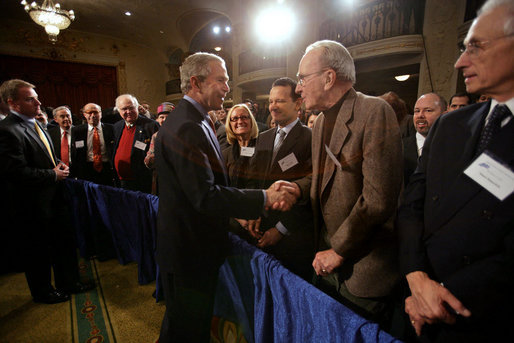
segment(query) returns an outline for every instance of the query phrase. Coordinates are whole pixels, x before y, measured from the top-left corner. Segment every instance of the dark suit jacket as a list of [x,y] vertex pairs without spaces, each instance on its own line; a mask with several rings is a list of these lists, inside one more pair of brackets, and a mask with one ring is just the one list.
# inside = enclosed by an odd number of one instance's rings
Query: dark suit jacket
[[216,136],[220,146],[220,149],[223,151],[230,146],[230,145],[227,140],[226,128],[225,125],[220,125],[216,130]]
[[261,190],[240,190],[229,187],[224,163],[219,146],[207,118],[186,100],[181,100],[173,113],[173,120],[166,120],[158,133],[155,142],[155,155],[156,167],[159,179],[159,205],[157,223],[156,257],[161,271],[190,275],[214,270],[220,266],[229,249],[227,229],[229,217],[244,218],[257,218],[263,209],[264,197]]
[[[85,180],[92,181],[89,173],[89,169],[87,157],[88,149],[88,124],[82,124],[84,125],[74,126],[72,129],[72,171],[73,176]],[[113,170],[112,158],[113,155],[114,133],[113,126],[114,125],[102,123],[102,132],[108,160],[107,165],[112,172]],[[83,144],[81,147],[77,148],[77,142],[82,142]]]
[[[270,129],[260,134],[257,140],[255,154],[252,160],[252,168],[254,173],[260,181],[259,187],[263,188],[267,188],[275,181],[280,179],[287,180],[293,180],[301,178],[311,174],[312,170],[311,142],[312,132],[308,127],[304,126],[301,122],[297,122],[286,137],[279,150],[274,161],[271,161],[277,128]],[[294,154],[299,163],[295,165],[286,171],[282,171],[278,162],[291,153],[295,153]]]
[[[152,135],[159,130],[159,126],[157,122],[140,115],[135,123],[136,129],[132,146],[131,159],[131,168],[135,179],[138,183],[139,190],[147,193],[151,193],[152,185],[152,170],[148,169],[144,163],[144,159],[149,149]],[[114,124],[114,142],[112,160],[114,165],[115,156],[125,125],[125,121],[121,120]],[[139,141],[146,144],[144,151],[135,147],[136,141]]]
[[[405,203],[399,210],[398,224],[401,239],[400,252],[401,267],[404,274],[414,271],[426,271],[436,282],[441,282],[472,312],[470,332],[481,325],[488,326],[490,331],[505,330],[512,324],[501,327],[511,315],[504,316],[503,309],[510,309],[514,304],[513,282],[514,252],[514,194],[501,201],[462,172],[475,160],[476,146],[490,106],[489,102],[469,106],[442,116],[434,123],[426,140],[420,162],[405,192]],[[495,136],[488,149],[496,158],[512,170],[514,166],[514,118]]]
[[[24,247],[42,243],[41,236],[45,234],[40,230],[42,222],[50,220],[54,211],[57,189],[57,185],[53,162],[47,150],[33,127],[15,114],[11,114],[0,122],[0,177],[6,181],[7,189],[2,190],[2,197],[9,199],[9,209],[4,209],[9,216],[15,220],[19,238],[23,241]],[[52,142],[49,135],[38,125],[45,134],[53,151]],[[54,154],[54,158],[57,163],[59,161]]]
[[404,186],[407,185],[411,176],[414,172],[417,166],[418,162],[418,158],[416,136],[416,131],[414,133],[408,136],[402,137],[403,149],[404,165],[403,163],[404,171]]
[[[275,160],[272,162],[273,149],[277,128],[269,129],[258,136],[255,153],[251,161],[250,172],[255,176],[254,188],[267,188],[278,180],[285,180],[290,181],[305,177],[312,173],[311,139],[312,135],[311,129],[303,125],[299,120],[288,134],[278,151]],[[276,245],[265,249],[274,255],[294,272],[306,278],[312,270],[311,265],[314,253],[314,228],[312,210],[309,202],[304,202],[299,204],[295,204],[290,211],[283,213],[274,211],[270,213],[268,217],[263,217],[260,230],[264,231],[274,227],[280,221],[288,231],[289,235],[283,237]],[[293,153],[299,163],[284,171],[280,167],[278,162]]]
[[[47,130],[47,131],[50,136],[56,156],[57,156],[59,160],[61,156],[61,139],[60,126],[59,125],[51,127],[50,126]],[[73,158],[70,163],[70,164],[73,163]],[[73,136],[72,134],[72,138],[73,140]],[[70,172],[71,174],[71,170],[70,168]]]
[[[272,161],[273,149],[277,128],[270,129],[259,135],[256,145],[255,153],[251,161],[250,168],[253,180],[252,183],[253,188],[267,188],[273,184],[276,180],[285,180],[290,181],[306,177],[312,173],[312,166],[311,143],[312,131],[308,127],[303,126],[301,122],[297,122],[297,124],[293,127],[280,147],[278,152],[274,161]],[[292,212],[304,213],[308,214],[307,218],[302,214],[298,217],[291,213],[281,215],[279,220],[284,221],[283,223],[286,228],[291,228],[293,232],[301,226],[303,219],[307,219],[304,223],[308,223],[312,220],[310,208],[306,207],[297,208],[294,206]],[[278,162],[292,153],[293,153],[299,163],[282,172]]]

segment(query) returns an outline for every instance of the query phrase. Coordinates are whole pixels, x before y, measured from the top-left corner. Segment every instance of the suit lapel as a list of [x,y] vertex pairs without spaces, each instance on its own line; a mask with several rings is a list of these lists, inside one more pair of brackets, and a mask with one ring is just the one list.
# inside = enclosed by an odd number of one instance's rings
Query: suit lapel
[[[192,103],[185,99],[181,99],[175,111],[182,110],[186,113],[188,118],[194,122],[200,124],[203,130],[205,135],[209,141],[211,146],[214,151],[214,156],[209,156],[209,160],[211,160],[215,157],[218,162],[218,167],[211,165],[211,169],[214,171],[218,171],[222,173],[224,179],[225,185],[229,185],[226,168],[223,156],[220,149],[218,141],[209,123],[205,117]],[[182,107],[186,107],[183,110]]]
[[[84,160],[85,161],[87,161],[88,147],[88,133],[89,127],[86,123],[86,125],[79,128],[75,132],[75,137],[73,137],[74,142],[75,140],[75,146],[77,141],[83,141],[84,145],[83,149],[77,150],[81,152],[80,154]],[[76,146],[72,148],[77,152]]]
[[121,139],[122,134],[126,124],[124,120],[120,121],[121,125],[119,125],[116,123],[114,127],[115,143],[114,148],[111,155],[113,160],[114,160],[114,156],[119,146],[119,143]]
[[416,135],[414,134],[410,136],[408,136],[405,140],[406,144],[404,144],[404,154],[406,158],[413,161],[417,161],[418,159],[418,150],[417,146]]
[[[217,157],[220,161],[224,161],[224,159],[221,153],[220,149],[219,144],[210,125],[205,118],[202,121],[202,126],[206,135],[207,135],[210,140],[211,144],[212,144],[217,155]],[[223,162],[222,165],[224,164]]]
[[[210,124],[205,117],[193,104],[186,100],[182,99],[181,102],[185,102],[186,108],[187,113],[191,115],[191,119],[197,122],[199,121],[204,133],[210,142],[213,149],[215,153],[215,156],[218,162],[220,170],[222,171],[226,185],[228,185],[227,173],[223,156],[221,152],[219,144]],[[216,168],[212,168],[213,170]]]
[[258,142],[259,147],[259,151],[263,151],[262,152],[264,159],[258,158],[266,164],[262,168],[264,178],[263,179],[267,178],[271,171],[273,163],[272,156],[273,158],[273,152],[274,144],[277,128],[275,128],[269,131],[265,131],[267,132],[258,136],[259,144]]
[[[21,122],[20,121],[21,126],[25,129],[25,131],[37,144],[51,162],[54,163],[53,160],[41,139],[38,134],[35,130],[35,128],[33,128],[20,118]],[[36,123],[45,136],[48,142],[50,148],[53,153],[54,150],[52,142],[52,141],[50,137],[47,132],[45,132],[44,128],[43,130],[36,120]],[[57,161],[54,156],[55,161]]]
[[135,124],[135,128],[134,139],[132,145],[132,154],[130,155],[134,156],[134,150],[139,148],[137,148],[135,147],[136,141],[139,141],[144,143],[144,139],[142,139],[143,135],[143,129],[141,121],[141,116],[139,116]]
[[53,149],[55,153],[59,158],[60,160],[61,154],[61,144],[60,146],[61,140],[61,134],[59,126],[52,128],[50,132],[46,132],[49,134],[46,136],[50,136],[53,145]]
[[464,151],[455,152],[455,156],[462,154],[463,158],[457,167],[459,174],[453,183],[449,184],[442,180],[443,184],[449,185],[449,188],[444,190],[445,195],[439,207],[440,211],[434,217],[428,219],[434,221],[434,225],[430,225],[437,229],[443,225],[458,211],[469,202],[471,198],[477,195],[483,188],[464,174],[464,170],[475,160],[474,155],[485,117],[487,115],[489,106],[479,108],[466,122],[461,122],[459,127],[452,130],[455,135],[463,134],[459,137],[455,137],[456,141],[461,139],[466,140]]
[[[349,133],[349,129],[347,123],[353,116],[353,109],[356,98],[356,92],[352,87],[343,102],[336,119],[329,146],[330,151],[336,156],[338,156],[342,149],[345,141]],[[333,176],[335,171],[335,163],[327,154],[321,188],[321,193],[322,195],[330,180]],[[325,147],[321,145],[321,149],[325,149]]]
[[493,156],[498,158],[503,164],[508,164],[512,168],[514,161],[514,119],[511,119],[507,125],[501,129],[501,131],[494,137],[486,151],[489,151]]
[[112,131],[112,126],[109,126],[109,127],[103,124],[101,124],[102,126],[102,131],[105,147],[107,156],[111,156],[112,152],[112,144],[113,138]]
[[302,125],[300,121],[298,121],[289,132],[281,146],[276,156],[276,161],[278,161],[291,151],[294,150],[294,147],[299,138],[300,132]]
[[318,199],[318,195],[317,193],[319,181],[320,169],[321,151],[323,139],[322,135],[325,117],[321,112],[317,119],[313,128],[312,137],[312,167],[313,169],[311,187],[311,195],[312,199]]

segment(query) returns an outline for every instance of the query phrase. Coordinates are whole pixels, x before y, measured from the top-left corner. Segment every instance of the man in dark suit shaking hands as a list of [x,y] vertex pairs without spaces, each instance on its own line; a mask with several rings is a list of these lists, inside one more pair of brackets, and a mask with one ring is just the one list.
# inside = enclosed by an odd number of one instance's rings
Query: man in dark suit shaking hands
[[[11,114],[0,123],[0,177],[8,184],[2,195],[10,200],[7,212],[7,218],[3,217],[6,227],[17,231],[17,238],[18,258],[23,262],[26,278],[34,301],[44,303],[57,303],[69,300],[69,293],[78,293],[91,289],[93,285],[84,285],[79,282],[78,265],[74,237],[63,193],[62,181],[69,176],[69,168],[56,157],[50,137],[35,120],[35,116],[40,113],[40,104],[34,85],[17,79],[4,82],[1,87],[2,98],[9,104]],[[51,268],[53,268],[56,290],[51,283]]]
[[468,106],[440,117],[433,125],[426,139],[418,165],[405,192],[405,201],[399,212],[398,223],[401,241],[400,259],[402,271],[406,276],[411,294],[405,300],[405,309],[417,334],[434,341],[468,342],[489,341],[514,341],[511,310],[514,306],[513,279],[514,249],[514,120],[512,116],[514,105],[514,1],[489,0],[482,7],[468,32],[455,67],[461,70],[465,79],[466,90],[471,93],[491,95],[492,101]]
[[211,317],[218,272],[229,249],[227,228],[229,217],[252,219],[259,217],[265,206],[283,210],[289,209],[296,199],[288,192],[294,190],[283,181],[281,188],[273,186],[266,190],[241,190],[229,187],[225,165],[208,111],[221,109],[225,97],[229,90],[227,73],[224,60],[214,54],[197,53],[188,57],[181,67],[181,87],[184,97],[173,112],[173,120],[166,120],[158,133],[155,144],[155,158],[159,182],[159,206],[157,222],[156,257],[159,265],[166,303],[166,310],[161,329],[159,342],[208,342]]

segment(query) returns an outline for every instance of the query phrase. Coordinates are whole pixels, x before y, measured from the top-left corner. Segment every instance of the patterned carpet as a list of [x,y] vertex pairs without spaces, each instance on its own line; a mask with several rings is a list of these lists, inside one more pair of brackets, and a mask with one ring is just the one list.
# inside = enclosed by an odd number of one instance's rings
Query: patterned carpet
[[141,285],[137,284],[137,264],[121,265],[115,260],[103,262],[82,260],[80,264],[81,276],[83,280],[95,280],[97,289],[73,296],[71,301],[53,305],[37,304],[32,301],[23,273],[0,275],[0,343],[15,342],[62,343],[154,343],[157,339],[164,310],[164,306],[155,302],[151,295],[156,284]]
[[75,295],[70,303],[71,309],[72,334],[73,342],[104,343],[115,343],[116,339],[113,333],[113,329],[108,310],[106,306],[101,284],[98,274],[95,261],[87,261],[81,260],[79,265],[82,280],[90,280],[94,279],[96,284],[98,285],[96,289],[85,293]]

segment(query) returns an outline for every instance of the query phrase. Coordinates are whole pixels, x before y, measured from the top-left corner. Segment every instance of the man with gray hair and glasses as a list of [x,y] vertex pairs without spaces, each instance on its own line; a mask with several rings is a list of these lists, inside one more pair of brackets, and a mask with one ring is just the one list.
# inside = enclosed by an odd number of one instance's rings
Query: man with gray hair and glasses
[[401,271],[406,277],[411,292],[405,301],[405,310],[416,333],[428,341],[475,342],[514,342],[514,329],[511,310],[514,306],[514,130],[513,114],[514,108],[514,0],[490,0],[484,4],[467,33],[461,55],[454,66],[463,72],[467,92],[490,95],[492,100],[459,109],[440,117],[433,125],[425,141],[421,158],[405,192],[405,201],[398,214]]
[[313,172],[311,177],[297,180],[297,193],[305,199],[309,197],[313,206],[317,252],[312,264],[318,277],[317,286],[362,316],[385,325],[391,310],[390,294],[399,279],[397,257],[397,240],[393,223],[402,181],[402,149],[400,132],[394,111],[384,100],[354,91],[355,69],[353,59],[345,47],[338,42],[325,40],[313,43],[307,49],[299,64],[297,92],[302,98],[307,110],[323,111],[316,120],[312,133],[312,158]]

